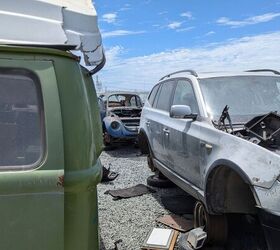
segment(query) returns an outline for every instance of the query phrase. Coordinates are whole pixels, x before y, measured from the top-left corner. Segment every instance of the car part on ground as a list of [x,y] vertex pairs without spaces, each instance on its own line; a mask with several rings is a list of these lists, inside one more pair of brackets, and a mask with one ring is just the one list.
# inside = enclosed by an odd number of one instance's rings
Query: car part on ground
[[108,194],[112,196],[114,200],[124,199],[145,195],[143,194],[155,193],[156,191],[142,184],[138,184],[138,185],[127,188],[121,189],[112,190],[108,190],[104,193],[107,194]]
[[161,223],[169,227],[181,232],[186,232],[192,229],[193,229],[193,220],[188,220],[181,216],[170,214],[172,215],[165,215],[156,219],[156,221]]
[[[193,71],[187,70],[170,74],[161,79],[155,86],[151,92],[142,111],[139,135],[140,146],[142,153],[148,154],[148,161],[154,171],[156,169],[185,191],[201,202],[201,206],[196,209],[198,226],[204,221],[208,221],[207,228],[211,240],[225,242],[225,236],[220,240],[216,238],[218,227],[226,228],[226,219],[217,219],[217,215],[240,214],[248,214],[261,217],[259,211],[267,213],[278,221],[280,216],[280,184],[278,180],[280,175],[280,152],[279,148],[280,136],[280,119],[278,114],[280,105],[280,76],[273,70],[259,70],[250,72],[224,73],[210,73],[198,74]],[[266,232],[270,228],[272,237],[265,236],[270,250],[274,250],[277,240],[276,234],[280,238],[280,223],[274,223],[270,220],[261,221]]]
[[119,174],[115,172],[111,171],[110,172],[111,166],[110,164],[108,168],[108,169],[103,166],[102,169],[102,177],[101,182],[108,182],[113,181],[117,178]]
[[152,175],[147,178],[147,184],[150,186],[160,188],[166,188],[173,187],[174,185],[174,183],[169,180],[170,179],[160,177],[160,175],[158,174],[154,174],[156,175]]

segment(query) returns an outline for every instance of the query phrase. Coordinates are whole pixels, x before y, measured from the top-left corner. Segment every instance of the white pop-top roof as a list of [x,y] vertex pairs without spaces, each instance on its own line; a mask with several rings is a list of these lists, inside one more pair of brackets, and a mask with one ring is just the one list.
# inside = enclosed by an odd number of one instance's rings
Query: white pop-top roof
[[58,45],[74,46],[76,50],[80,50],[84,53],[85,63],[88,65],[98,65],[102,62],[103,56],[103,52],[101,36],[98,28],[96,12],[91,0],[1,0],[0,9],[0,44],[48,45]]

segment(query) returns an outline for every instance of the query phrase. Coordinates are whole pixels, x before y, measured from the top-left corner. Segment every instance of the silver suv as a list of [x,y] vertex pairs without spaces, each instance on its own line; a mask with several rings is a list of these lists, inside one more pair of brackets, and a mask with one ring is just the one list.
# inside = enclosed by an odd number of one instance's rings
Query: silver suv
[[194,222],[196,227],[204,226],[208,234],[208,242],[222,243],[227,240],[228,214],[249,215],[258,220],[264,233],[264,237],[268,249],[279,249],[278,239],[280,238],[280,115],[280,72],[266,69],[235,73],[208,73],[198,74],[192,70],[184,70],[170,74],[162,78],[152,90],[146,102],[142,112],[139,135],[139,141],[142,152],[148,154],[148,162],[151,169],[158,171],[198,200],[194,210]]

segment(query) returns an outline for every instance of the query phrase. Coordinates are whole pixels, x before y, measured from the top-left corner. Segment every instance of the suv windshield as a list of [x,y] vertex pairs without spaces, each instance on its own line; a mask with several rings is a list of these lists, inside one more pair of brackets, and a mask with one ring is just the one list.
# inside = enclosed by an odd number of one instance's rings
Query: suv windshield
[[214,121],[218,121],[223,109],[227,104],[229,107],[229,113],[234,124],[243,123],[247,122],[255,116],[277,111],[279,114],[280,108],[280,77],[262,76],[237,76],[233,77],[220,77],[200,79],[200,84],[208,112]]

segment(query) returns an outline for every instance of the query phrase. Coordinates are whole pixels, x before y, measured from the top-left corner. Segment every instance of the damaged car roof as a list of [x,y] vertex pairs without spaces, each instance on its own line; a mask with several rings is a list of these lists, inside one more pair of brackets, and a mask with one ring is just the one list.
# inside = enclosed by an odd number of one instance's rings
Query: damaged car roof
[[1,2],[0,11],[0,19],[1,23],[0,32],[0,44],[19,45],[30,45],[37,46],[39,45],[49,47],[58,46],[63,46],[74,49],[81,50],[84,56],[85,64],[95,66],[101,64],[104,58],[101,36],[97,23],[97,14],[91,0],[26,0],[17,2],[11,1],[7,1]]

